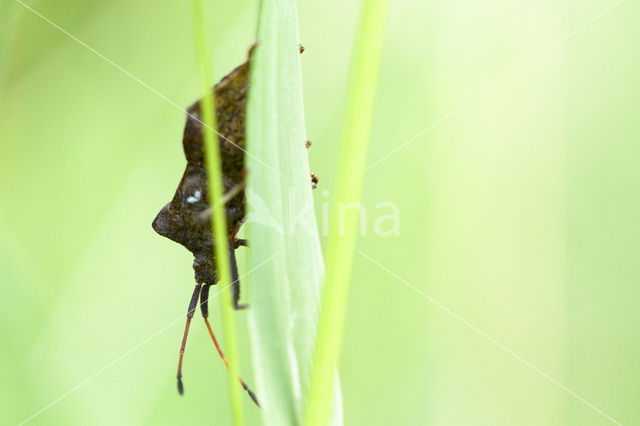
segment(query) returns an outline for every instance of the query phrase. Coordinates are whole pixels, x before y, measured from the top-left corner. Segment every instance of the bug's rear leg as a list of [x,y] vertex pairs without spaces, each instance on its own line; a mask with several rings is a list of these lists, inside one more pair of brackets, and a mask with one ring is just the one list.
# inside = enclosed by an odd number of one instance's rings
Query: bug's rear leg
[[240,290],[239,275],[238,271],[236,258],[235,253],[235,249],[241,246],[247,247],[249,242],[245,239],[236,239],[230,247],[230,255],[229,253],[231,267],[233,300],[234,307],[236,310],[240,309],[244,309],[249,306],[246,304],[239,305]]
[[[210,323],[208,320],[208,302],[210,285],[204,285],[202,288],[200,305],[203,318],[218,353],[231,374],[235,374],[228,362],[216,338]],[[246,390],[250,397],[257,406],[261,407],[255,394],[248,386],[240,376],[236,374],[237,378],[244,390]]]
[[232,283],[231,285],[233,300],[233,307],[237,310],[245,309],[249,306],[246,304],[239,304],[240,292],[240,284],[234,245],[230,244],[229,247],[229,254],[231,274]]

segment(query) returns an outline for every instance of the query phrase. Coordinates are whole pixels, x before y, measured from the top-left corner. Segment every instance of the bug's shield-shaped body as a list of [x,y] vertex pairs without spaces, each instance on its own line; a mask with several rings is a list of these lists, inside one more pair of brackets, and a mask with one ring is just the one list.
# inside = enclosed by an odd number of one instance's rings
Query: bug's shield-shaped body
[[[212,285],[218,281],[213,250],[213,241],[210,222],[203,219],[203,214],[209,209],[207,177],[199,102],[195,102],[188,110],[188,116],[184,131],[183,144],[187,165],[172,201],[163,207],[153,222],[152,227],[157,233],[182,245],[194,254],[195,282]],[[224,193],[228,193],[235,188],[243,188],[245,174],[244,163],[246,101],[248,85],[249,60],[225,76],[214,88],[215,104],[218,129]],[[242,189],[227,202],[227,234],[231,251],[245,214],[245,195]]]

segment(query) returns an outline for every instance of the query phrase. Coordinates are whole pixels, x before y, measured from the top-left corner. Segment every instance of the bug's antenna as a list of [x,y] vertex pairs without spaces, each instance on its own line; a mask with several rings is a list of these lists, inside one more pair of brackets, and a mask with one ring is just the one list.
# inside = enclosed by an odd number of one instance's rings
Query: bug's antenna
[[187,314],[187,319],[183,337],[181,346],[180,351],[178,367],[177,378],[178,391],[180,395],[184,395],[184,389],[182,381],[182,365],[185,348],[190,325],[194,312],[197,307],[198,298],[200,293],[201,284],[196,284],[189,306]]
[[[208,320],[208,296],[210,285],[205,284],[202,289],[201,298],[201,303],[200,305],[202,314],[210,335],[217,350],[222,360],[231,374],[234,374],[215,336],[211,326]],[[236,376],[243,388],[249,395],[255,404],[259,407],[261,407],[255,394],[242,379],[238,374]]]

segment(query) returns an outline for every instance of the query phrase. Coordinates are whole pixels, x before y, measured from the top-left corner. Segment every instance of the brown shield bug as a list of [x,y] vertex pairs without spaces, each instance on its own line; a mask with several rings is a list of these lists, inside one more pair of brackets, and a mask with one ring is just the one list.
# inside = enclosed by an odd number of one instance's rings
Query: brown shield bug
[[[180,351],[177,379],[179,393],[183,394],[181,375],[183,357],[190,324],[199,300],[203,317],[217,351],[229,370],[231,369],[219,345],[208,320],[208,297],[210,287],[218,282],[213,247],[213,236],[211,231],[208,198],[207,170],[205,164],[199,101],[188,108],[188,116],[183,135],[183,146],[187,164],[184,173],[172,200],[160,210],[152,225],[156,232],[182,245],[193,253],[196,285],[189,305],[186,324]],[[244,186],[246,173],[244,167],[245,117],[248,84],[249,60],[232,71],[213,87],[214,93],[222,171],[226,205],[228,247],[231,265],[233,302],[235,310],[247,307],[239,304],[240,289],[235,251],[240,246],[247,246],[246,240],[236,238],[245,215],[245,201]],[[255,403],[259,406],[256,396],[242,379],[237,378]]]
[[[200,112],[200,100],[189,107],[183,135],[183,147],[187,165],[171,202],[164,206],[153,221],[152,226],[157,233],[182,245],[194,254],[195,287],[188,308],[186,324],[180,350],[177,376],[179,393],[183,395],[182,364],[190,324],[199,301],[202,314],[209,333],[220,356],[230,372],[232,371],[213,332],[208,316],[208,299],[210,287],[218,282],[213,246],[213,237],[210,224],[211,211],[208,202],[208,184]],[[235,251],[239,246],[247,246],[246,240],[238,239],[237,235],[243,223],[245,214],[245,179],[246,173],[244,162],[246,104],[247,100],[250,59],[228,74],[213,87],[218,130],[225,208],[227,220],[227,237],[231,271],[233,304],[235,309],[244,309],[246,305],[239,305],[240,287]],[[239,376],[238,381],[259,407],[258,398]],[[312,188],[316,187],[319,178],[311,171]],[[306,141],[306,147],[310,148],[311,142]],[[300,54],[305,48],[299,47]]]

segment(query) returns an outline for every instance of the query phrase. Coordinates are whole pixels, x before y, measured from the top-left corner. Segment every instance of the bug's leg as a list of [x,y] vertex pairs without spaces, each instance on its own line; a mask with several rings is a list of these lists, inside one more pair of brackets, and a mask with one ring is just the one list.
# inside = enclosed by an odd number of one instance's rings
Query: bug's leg
[[[222,201],[225,205],[237,195],[243,191],[245,187],[244,182],[235,185],[227,192],[223,196]],[[211,220],[212,209],[209,207],[198,214],[197,219],[199,223],[204,224],[210,222]],[[236,208],[226,208],[227,220],[236,219],[242,217],[242,213],[240,209]]]
[[248,247],[248,241],[245,239],[236,239],[234,243],[234,248],[236,249],[241,246],[246,247]]
[[[231,368],[216,338],[209,321],[208,320],[208,302],[210,285],[205,284],[202,289],[200,306],[203,318],[218,353],[224,363],[231,374],[235,374]],[[242,386],[247,392],[256,405],[261,407],[255,394],[247,385],[237,373],[236,376]]]
[[193,318],[194,312],[197,307],[197,304],[201,288],[201,284],[197,284],[192,295],[189,306],[187,314],[187,319],[183,337],[181,346],[180,351],[178,368],[177,377],[177,382],[179,394],[183,396],[184,390],[182,380],[182,365],[185,348],[191,320]]
[[237,207],[227,207],[226,210],[226,215],[227,223],[230,223],[242,218],[244,214],[243,210]]
[[229,254],[231,274],[232,284],[233,305],[236,310],[246,309],[249,306],[245,304],[239,304],[240,292],[240,286],[239,277],[236,258],[235,253],[235,249],[232,244],[229,247]]

